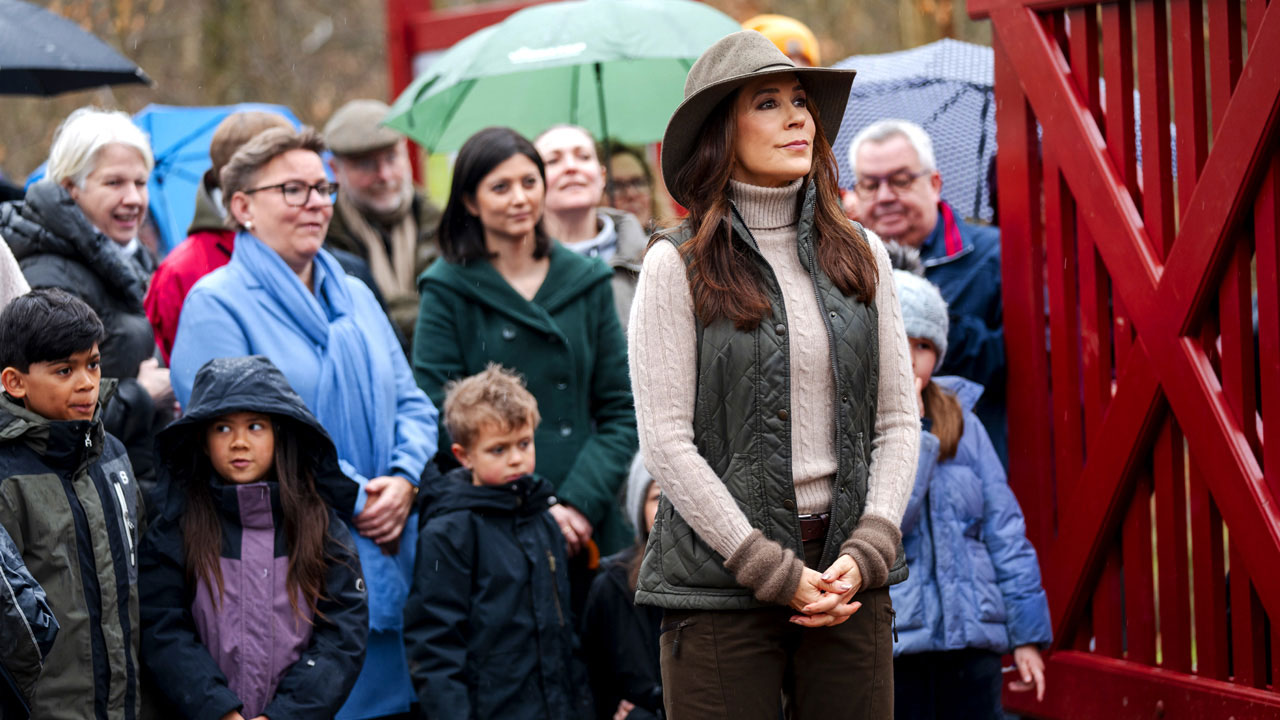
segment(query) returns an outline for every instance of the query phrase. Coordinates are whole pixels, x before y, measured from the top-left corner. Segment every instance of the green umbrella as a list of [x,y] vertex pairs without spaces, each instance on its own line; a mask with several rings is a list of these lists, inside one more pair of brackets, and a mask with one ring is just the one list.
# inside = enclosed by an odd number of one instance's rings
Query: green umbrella
[[659,141],[670,115],[683,99],[683,85],[690,66],[705,49],[725,35],[742,29],[733,19],[703,3],[689,0],[572,0],[532,6],[463,39],[438,59],[399,96],[384,123],[400,131],[431,151],[456,150],[473,133],[487,126],[506,125],[531,138],[556,123],[581,125],[598,138],[611,137],[630,144]]

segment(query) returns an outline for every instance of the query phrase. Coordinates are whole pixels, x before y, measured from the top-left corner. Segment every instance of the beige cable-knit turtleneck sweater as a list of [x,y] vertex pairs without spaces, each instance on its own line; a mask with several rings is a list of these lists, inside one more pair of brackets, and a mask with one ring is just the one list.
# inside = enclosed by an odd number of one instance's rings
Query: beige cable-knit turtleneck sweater
[[[675,507],[701,538],[726,559],[733,555],[753,528],[726,488],[695,448],[693,427],[696,380],[697,336],[693,303],[683,259],[671,243],[658,242],[647,252],[632,308],[629,335],[632,381],[638,419],[640,446],[648,468]],[[834,444],[834,381],[828,337],[808,272],[802,267],[797,254],[798,209],[797,196],[802,179],[782,188],[763,188],[732,181],[731,192],[738,210],[778,280],[786,309],[790,350],[793,480],[800,514],[826,512],[830,506],[831,478],[837,468]],[[875,300],[879,321],[880,365],[877,414],[869,473],[869,490],[864,515],[877,515],[898,526],[913,486],[919,434],[919,417],[908,348],[888,255],[876,235],[866,231],[878,265],[878,285]]]

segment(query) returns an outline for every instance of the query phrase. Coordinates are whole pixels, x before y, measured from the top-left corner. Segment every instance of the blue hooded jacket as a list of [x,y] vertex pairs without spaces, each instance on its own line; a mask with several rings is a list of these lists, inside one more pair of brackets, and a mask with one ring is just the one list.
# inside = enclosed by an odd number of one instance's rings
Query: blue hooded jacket
[[1003,654],[1023,644],[1048,645],[1052,638],[1051,622],[1035,550],[1026,537],[1024,517],[985,429],[971,410],[983,391],[980,385],[958,377],[933,377],[933,381],[956,395],[964,411],[964,429],[955,457],[938,463],[939,439],[930,432],[922,431],[917,478],[902,521],[903,541],[909,568],[908,580],[890,588],[899,633],[893,655],[980,647]]

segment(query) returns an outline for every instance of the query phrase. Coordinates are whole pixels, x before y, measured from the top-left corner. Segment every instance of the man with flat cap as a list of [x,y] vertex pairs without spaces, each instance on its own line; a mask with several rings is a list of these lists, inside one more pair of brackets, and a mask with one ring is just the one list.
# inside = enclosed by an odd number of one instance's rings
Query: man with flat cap
[[415,278],[439,255],[435,236],[440,214],[413,186],[406,138],[381,124],[389,109],[386,104],[369,98],[351,101],[337,110],[324,128],[324,140],[333,154],[330,167],[340,188],[325,247],[349,252],[366,260],[391,320],[409,347],[419,307]]

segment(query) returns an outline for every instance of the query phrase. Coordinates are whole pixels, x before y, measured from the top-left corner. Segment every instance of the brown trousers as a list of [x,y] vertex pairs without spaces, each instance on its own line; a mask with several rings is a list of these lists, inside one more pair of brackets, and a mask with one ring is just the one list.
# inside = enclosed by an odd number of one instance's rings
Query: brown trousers
[[[790,623],[791,608],[776,607],[739,611],[665,611],[660,642],[664,703],[668,720],[778,720],[780,706],[787,720],[890,720],[893,716],[893,665],[891,628],[893,613],[888,588],[883,587],[856,594],[863,607],[839,626],[810,629]],[[806,561],[813,568],[820,558],[823,541],[805,543]]]

